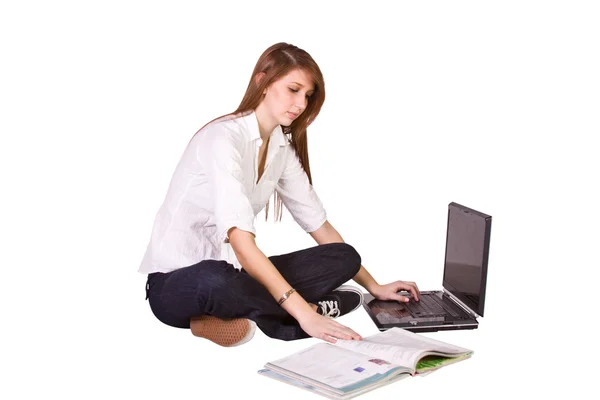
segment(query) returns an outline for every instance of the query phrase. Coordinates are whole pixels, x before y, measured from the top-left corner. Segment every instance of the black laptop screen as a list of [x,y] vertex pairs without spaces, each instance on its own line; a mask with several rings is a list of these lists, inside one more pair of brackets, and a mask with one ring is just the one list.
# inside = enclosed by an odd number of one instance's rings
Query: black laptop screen
[[450,292],[480,316],[483,316],[485,293],[491,222],[491,217],[452,202],[449,206],[445,262],[443,284],[444,288]]

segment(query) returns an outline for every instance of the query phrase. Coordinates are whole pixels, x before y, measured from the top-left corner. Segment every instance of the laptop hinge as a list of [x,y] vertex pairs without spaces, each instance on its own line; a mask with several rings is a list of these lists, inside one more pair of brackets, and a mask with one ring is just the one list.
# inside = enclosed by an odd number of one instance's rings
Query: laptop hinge
[[460,300],[450,292],[444,288],[443,290],[444,294],[448,295],[456,304],[460,306],[463,310],[469,314],[474,318],[481,318],[478,314],[473,311]]

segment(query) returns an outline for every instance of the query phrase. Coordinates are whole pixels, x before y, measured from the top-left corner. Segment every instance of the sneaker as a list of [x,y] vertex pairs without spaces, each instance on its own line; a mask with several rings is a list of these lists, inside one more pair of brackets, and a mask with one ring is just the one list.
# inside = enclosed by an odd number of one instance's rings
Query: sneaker
[[211,316],[205,315],[198,317],[192,318],[190,322],[190,326],[192,334],[198,337],[202,337],[224,347],[232,347],[241,345],[251,340],[254,335],[256,328],[255,322],[247,319],[221,319]]
[[363,294],[358,288],[348,285],[342,285],[326,296],[321,300],[317,302],[317,312],[325,317],[336,318],[349,313],[359,308],[363,301]]

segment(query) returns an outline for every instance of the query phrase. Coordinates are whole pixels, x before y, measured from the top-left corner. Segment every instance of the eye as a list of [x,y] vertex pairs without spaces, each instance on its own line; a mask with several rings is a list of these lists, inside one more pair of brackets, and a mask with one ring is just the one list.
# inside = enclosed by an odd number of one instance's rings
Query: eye
[[[296,93],[300,92],[299,91],[299,89],[296,89],[288,88],[291,92]],[[305,98],[308,99],[312,96],[312,92],[310,95],[305,95]]]

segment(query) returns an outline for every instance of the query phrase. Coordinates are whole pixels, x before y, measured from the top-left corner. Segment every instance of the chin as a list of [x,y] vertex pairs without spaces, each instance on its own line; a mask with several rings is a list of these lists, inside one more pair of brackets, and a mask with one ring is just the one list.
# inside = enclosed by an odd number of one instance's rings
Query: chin
[[282,126],[288,127],[289,126],[292,124],[294,120],[292,120],[289,118],[286,117],[280,120],[279,119],[279,124]]

